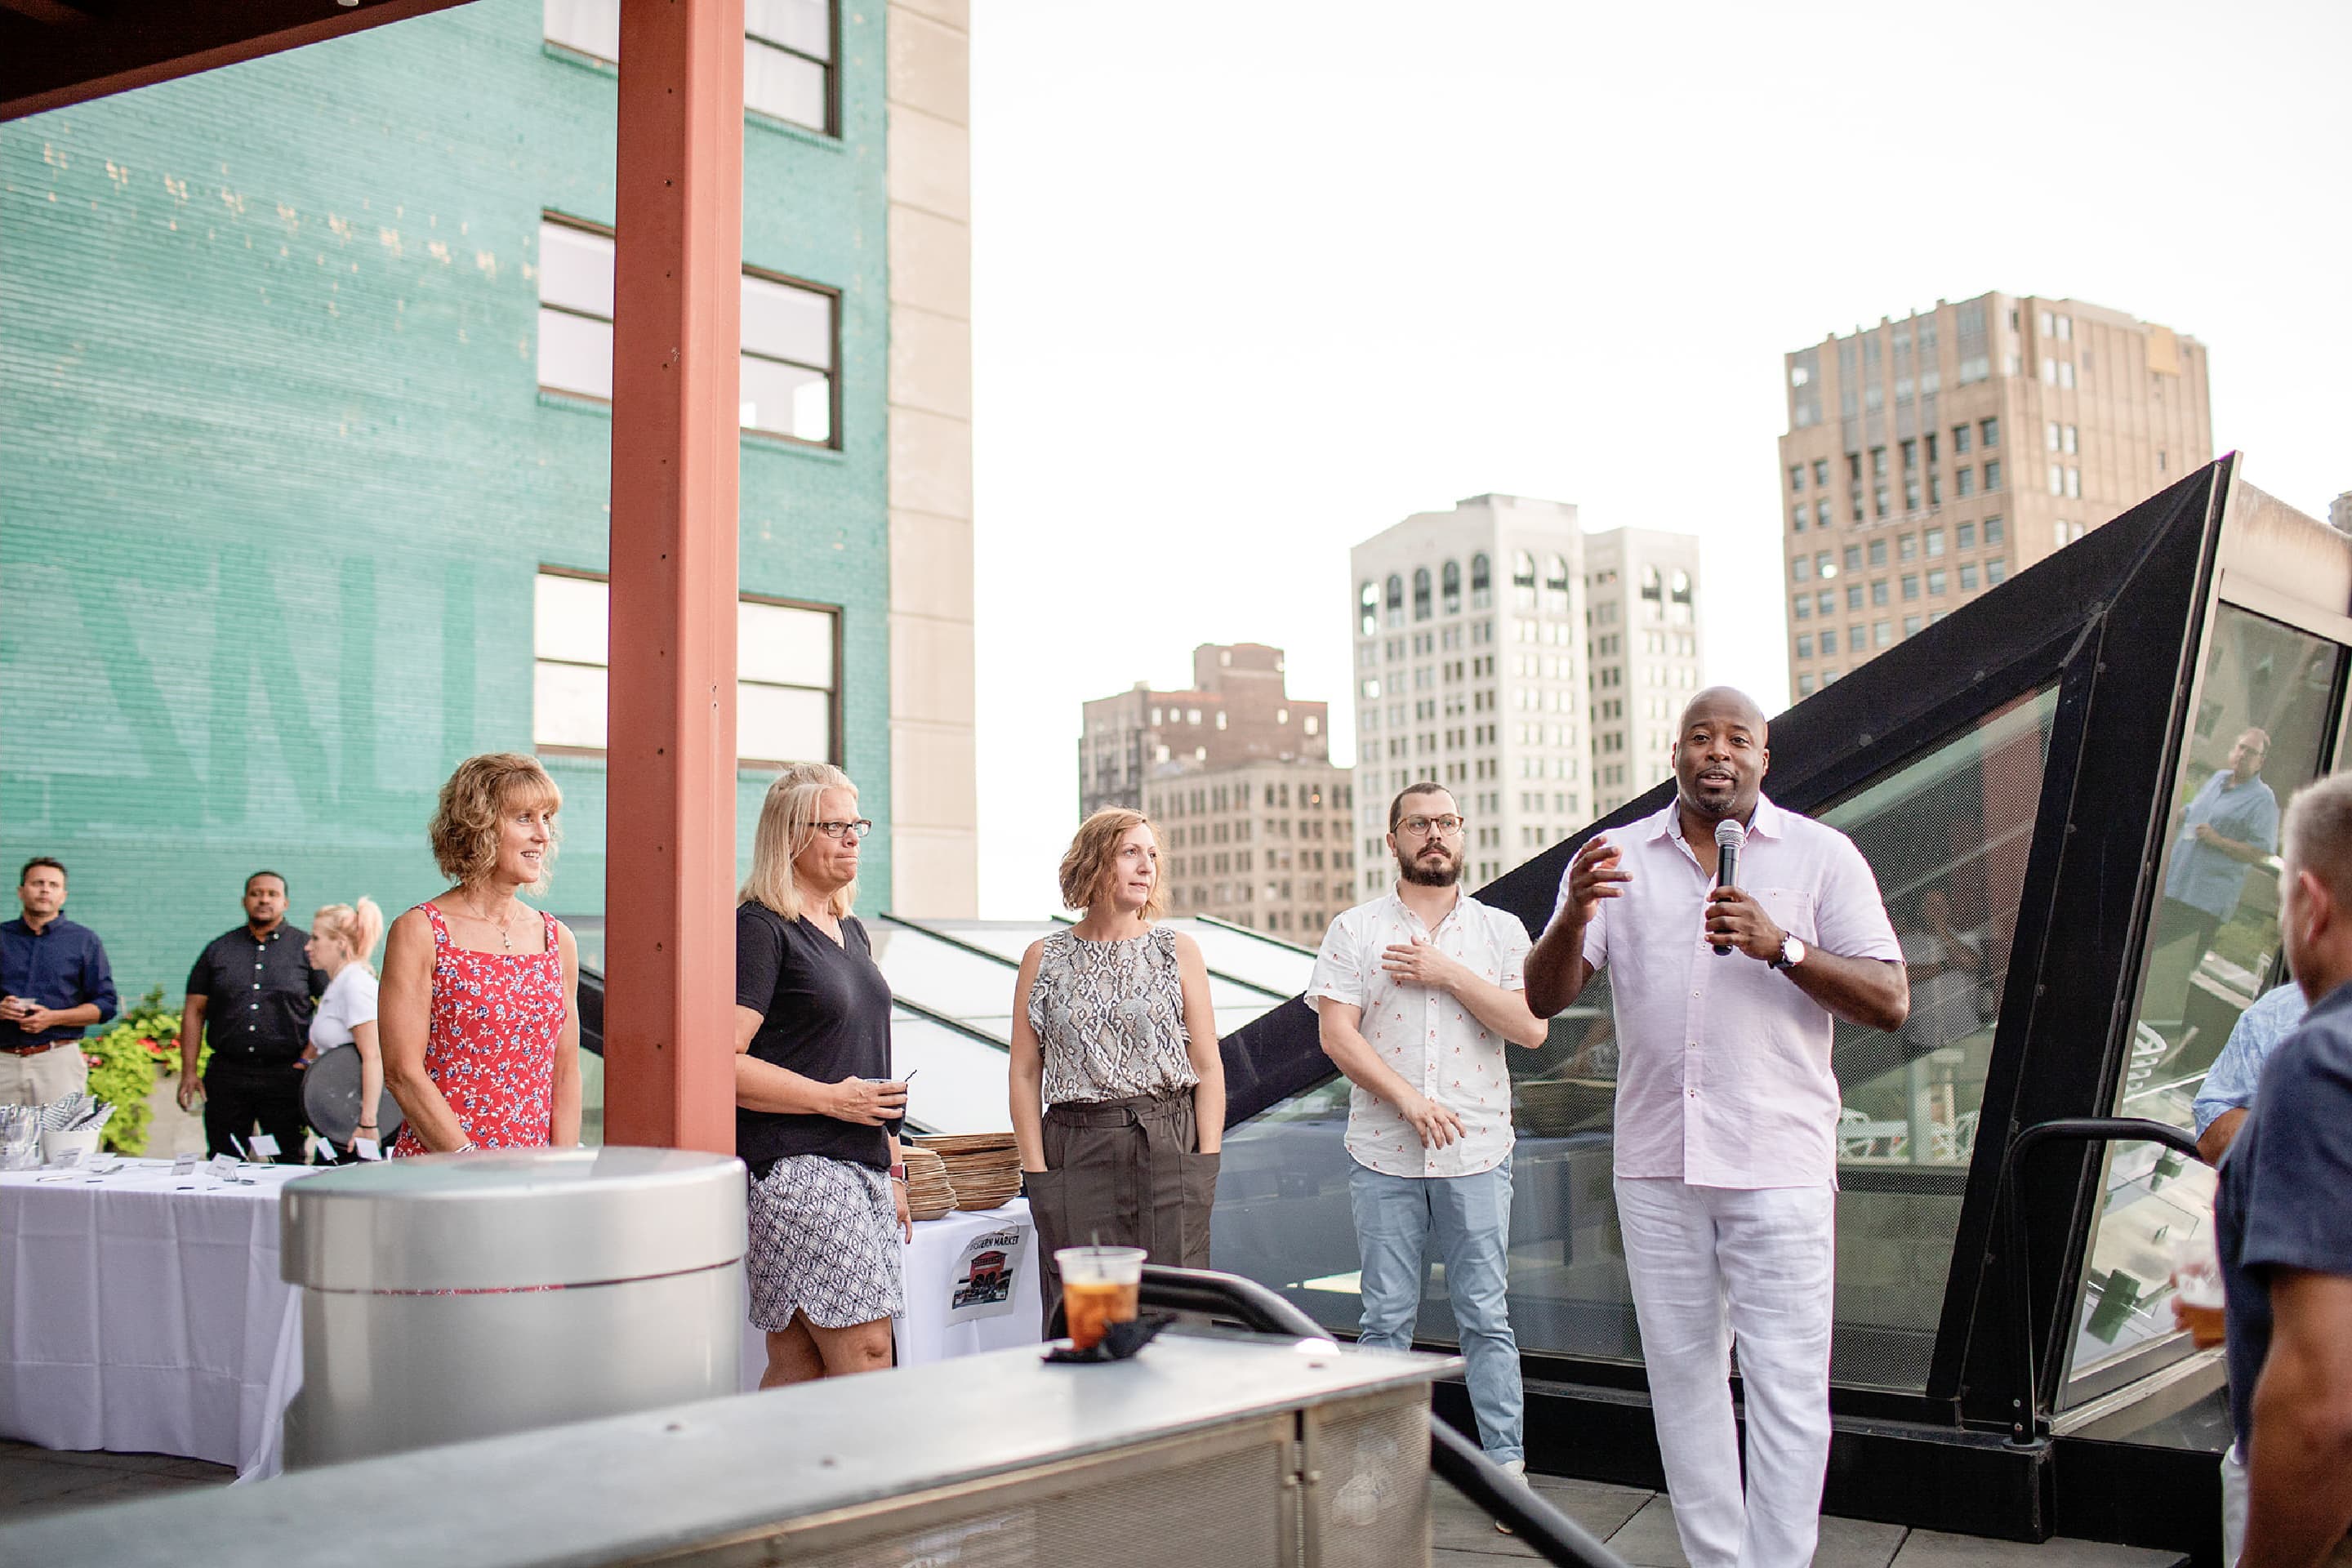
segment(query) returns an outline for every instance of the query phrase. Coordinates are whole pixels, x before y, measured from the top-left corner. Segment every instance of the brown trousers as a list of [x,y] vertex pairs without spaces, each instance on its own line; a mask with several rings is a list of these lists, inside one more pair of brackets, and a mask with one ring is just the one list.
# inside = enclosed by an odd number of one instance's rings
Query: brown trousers
[[1198,1152],[1193,1099],[1190,1091],[1052,1106],[1043,1120],[1045,1170],[1024,1179],[1036,1233],[1044,1314],[1049,1331],[1061,1302],[1060,1273],[1053,1256],[1057,1248],[1095,1244],[1144,1247],[1151,1263],[1206,1268],[1210,1259],[1210,1223],[1220,1157]]

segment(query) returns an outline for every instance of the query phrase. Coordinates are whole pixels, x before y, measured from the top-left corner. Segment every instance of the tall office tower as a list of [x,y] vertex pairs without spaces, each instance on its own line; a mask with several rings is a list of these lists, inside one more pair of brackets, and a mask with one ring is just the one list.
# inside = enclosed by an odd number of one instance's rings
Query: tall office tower
[[1193,687],[1181,690],[1155,690],[1142,681],[1118,696],[1085,702],[1078,758],[1081,818],[1108,805],[1146,810],[1144,782],[1158,769],[1194,770],[1255,761],[1324,762],[1328,756],[1328,702],[1294,700],[1286,694],[1283,650],[1264,645],[1202,645],[1193,651]]
[[1359,766],[1356,773],[1360,898],[1377,894],[1393,881],[1393,862],[1384,845],[1390,800],[1406,784],[1432,779],[1450,788],[1468,822],[1465,879],[1473,887],[1491,879],[1590,818],[1584,718],[1585,545],[1572,504],[1491,494],[1463,500],[1451,512],[1416,514],[1352,549]]
[[1693,534],[1627,528],[1587,535],[1584,541],[1590,692],[1588,705],[1592,818],[1602,816],[1672,774],[1671,752],[1680,711],[1700,685],[1700,630],[1698,618],[1699,542]]
[[1792,697],[1801,698],[2211,459],[2207,349],[2191,337],[2082,301],[1991,293],[1896,319],[1785,355],[1790,427],[1780,439]]
[[2329,525],[2343,532],[2352,533],[2352,490],[2339,494],[2330,504],[2328,517]]
[[1318,946],[1332,917],[1357,900],[1354,896],[1352,769],[1323,761],[1263,759],[1180,770],[1173,763],[1152,770],[1144,784],[1144,809],[1160,829],[1170,914],[1213,916],[1306,946]]

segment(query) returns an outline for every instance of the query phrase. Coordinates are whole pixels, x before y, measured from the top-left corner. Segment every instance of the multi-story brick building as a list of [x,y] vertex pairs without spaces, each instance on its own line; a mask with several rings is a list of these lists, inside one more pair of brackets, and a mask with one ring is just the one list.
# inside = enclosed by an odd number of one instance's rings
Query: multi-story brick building
[[[7,124],[0,144],[0,562],[11,605],[0,632],[0,855],[56,854],[72,868],[72,913],[106,935],[125,988],[177,984],[200,942],[236,918],[240,879],[263,865],[288,874],[298,912],[366,892],[393,909],[440,887],[422,835],[447,767],[469,752],[537,749],[565,790],[565,842],[548,901],[593,933],[605,903],[604,705],[617,0],[481,0],[477,4]],[[869,908],[969,914],[977,893],[972,738],[966,37],[961,5],[784,0],[751,7],[744,133],[740,828],[743,848],[775,762],[825,756],[847,767],[880,830],[867,842],[862,897]]]
[[1792,697],[1802,697],[2211,459],[2207,349],[2174,330],[2080,301],[1991,293],[1882,322],[1784,356],[1790,426],[1780,441]]
[[1160,828],[1171,914],[1213,916],[1309,947],[1318,945],[1331,918],[1355,901],[1351,837],[1354,811],[1351,770],[1323,762],[1264,760],[1156,771],[1146,778],[1143,809]]
[[1286,692],[1283,650],[1264,644],[1202,645],[1193,651],[1193,687],[1181,690],[1156,690],[1140,681],[1126,693],[1085,702],[1078,758],[1081,818],[1108,805],[1145,811],[1145,783],[1157,770],[1216,768],[1260,760],[1322,763],[1328,756],[1328,703],[1293,699]]

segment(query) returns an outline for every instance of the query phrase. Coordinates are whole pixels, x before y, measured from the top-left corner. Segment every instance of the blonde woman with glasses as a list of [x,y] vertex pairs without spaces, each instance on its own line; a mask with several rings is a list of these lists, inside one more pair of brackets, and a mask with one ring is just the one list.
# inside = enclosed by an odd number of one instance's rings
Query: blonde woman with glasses
[[1206,1268],[1223,1119],[1224,1082],[1204,959],[1193,940],[1157,923],[1165,905],[1157,836],[1146,816],[1109,807],[1085,821],[1060,865],[1063,902],[1083,918],[1029,946],[1016,984],[1011,1040],[1010,1110],[1034,1223],[1047,1323],[1061,1299],[1055,1249],[1086,1242],[1145,1247],[1154,1264]]
[[891,1072],[891,994],[854,909],[860,845],[873,825],[858,816],[856,788],[840,769],[819,763],[789,766],[768,789],[757,826],[751,871],[738,905],[735,1029],[738,1152],[751,1172],[748,1266],[753,1322],[765,1331],[769,1362],[761,1387],[888,1368],[892,1358],[892,1320],[903,1314],[902,1244],[913,1236],[898,1139],[907,1095]]

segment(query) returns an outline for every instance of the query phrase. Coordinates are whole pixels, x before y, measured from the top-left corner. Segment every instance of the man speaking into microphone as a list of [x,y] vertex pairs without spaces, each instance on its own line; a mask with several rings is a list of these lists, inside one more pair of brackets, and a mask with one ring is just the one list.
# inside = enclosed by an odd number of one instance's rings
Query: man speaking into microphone
[[[1766,716],[1744,693],[1720,687],[1699,693],[1684,711],[1673,753],[1678,797],[1654,816],[1584,844],[1565,874],[1554,916],[1526,963],[1527,998],[1538,1018],[1559,1013],[1605,965],[1612,977],[1619,1058],[1614,1140],[1614,1189],[1662,1458],[1682,1547],[1693,1568],[1801,1568],[1812,1561],[1831,1432],[1828,1392],[1834,1253],[1835,1131],[1842,1103],[1831,1063],[1834,1019],[1892,1031],[1904,1025],[1910,999],[1898,942],[1870,867],[1844,834],[1775,805],[1759,792],[1769,761]],[[1729,1346],[1736,1342],[1748,1430],[1745,1497],[1728,1386]],[[1738,845],[1735,868],[1718,843]]]

